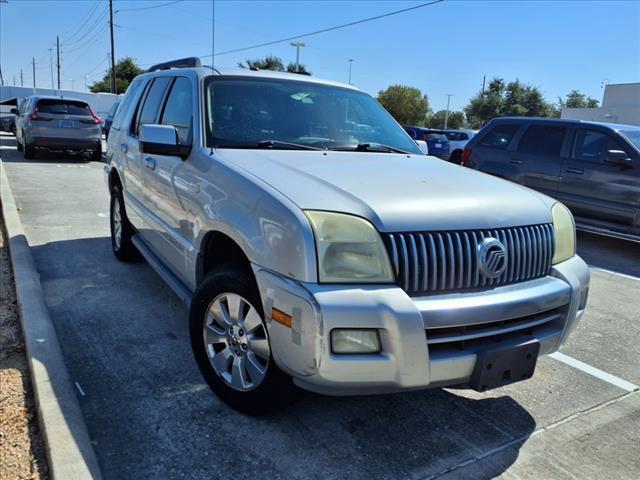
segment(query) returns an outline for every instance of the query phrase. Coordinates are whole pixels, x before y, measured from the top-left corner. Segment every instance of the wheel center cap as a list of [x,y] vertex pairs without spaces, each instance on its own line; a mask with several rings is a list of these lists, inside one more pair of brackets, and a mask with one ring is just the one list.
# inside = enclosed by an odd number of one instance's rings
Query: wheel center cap
[[231,338],[231,342],[233,346],[237,346],[239,344],[239,340],[234,334]]

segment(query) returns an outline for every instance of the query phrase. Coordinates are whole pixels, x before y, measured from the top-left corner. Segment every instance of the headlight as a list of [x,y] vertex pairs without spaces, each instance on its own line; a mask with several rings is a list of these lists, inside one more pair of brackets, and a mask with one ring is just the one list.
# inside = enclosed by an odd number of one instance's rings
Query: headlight
[[575,226],[572,214],[562,203],[555,203],[552,209],[552,213],[554,232],[555,251],[552,261],[554,265],[564,261],[575,255]]
[[326,283],[393,283],[394,277],[388,255],[380,236],[374,227],[367,221],[361,218],[350,215],[330,212],[316,211],[305,211],[315,234],[319,275],[319,281]]

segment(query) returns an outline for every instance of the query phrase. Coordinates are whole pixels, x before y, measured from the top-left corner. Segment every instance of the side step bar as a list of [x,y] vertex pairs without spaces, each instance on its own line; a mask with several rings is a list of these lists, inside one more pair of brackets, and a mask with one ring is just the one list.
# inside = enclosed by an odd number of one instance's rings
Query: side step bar
[[576,229],[579,231],[583,231],[589,233],[602,235],[630,241],[635,242],[640,242],[640,236],[614,231],[606,228],[583,224],[576,220]]
[[184,303],[189,307],[192,299],[192,293],[186,285],[170,271],[168,267],[155,255],[140,236],[139,234],[132,235],[132,242],[149,264],[156,272],[169,286]]

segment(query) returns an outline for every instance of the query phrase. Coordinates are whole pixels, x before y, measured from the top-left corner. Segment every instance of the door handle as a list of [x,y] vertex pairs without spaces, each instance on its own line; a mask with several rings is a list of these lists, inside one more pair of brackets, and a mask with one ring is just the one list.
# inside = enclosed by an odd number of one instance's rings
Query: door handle
[[568,168],[567,167],[566,172],[570,173],[579,174],[583,174],[584,172],[584,170],[583,169],[573,168]]
[[150,157],[146,157],[145,159],[144,157],[144,163],[145,167],[153,171],[156,167],[156,162],[154,158]]
[[517,165],[523,164],[523,160],[515,158],[511,158],[509,161],[509,163],[514,164],[519,164]]
[[123,153],[127,153],[128,149],[128,147],[126,143],[122,143],[121,145],[120,143],[120,149]]

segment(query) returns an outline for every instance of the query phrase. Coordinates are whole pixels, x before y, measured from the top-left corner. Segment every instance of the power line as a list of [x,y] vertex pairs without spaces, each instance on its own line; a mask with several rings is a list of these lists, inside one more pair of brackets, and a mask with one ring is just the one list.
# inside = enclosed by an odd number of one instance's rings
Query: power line
[[145,7],[133,8],[124,9],[116,10],[115,13],[129,11],[136,11],[152,9],[159,8],[183,2],[185,0],[174,0],[174,1],[162,4]]
[[87,28],[81,36],[74,40],[69,42],[63,42],[63,46],[73,46],[78,44],[84,40],[93,33],[100,23],[100,22],[104,20],[107,14],[108,9],[104,9],[101,15],[94,19],[93,23],[89,26]]
[[83,44],[70,49],[64,48],[67,46],[63,44],[63,50],[61,51],[65,54],[71,53],[80,50],[85,50],[89,47],[95,44],[99,37],[108,29],[108,24],[105,24],[95,32],[95,34],[88,38]]
[[[66,32],[62,34],[63,37],[68,35],[67,40],[70,40],[82,30],[82,27],[86,26],[87,23],[93,14],[94,14],[101,2],[100,1],[96,1],[93,6],[89,11],[88,15],[84,15],[78,23],[72,28]],[[69,33],[73,31],[73,34]]]
[[[293,36],[281,39],[241,48],[215,53],[216,56],[240,52],[252,49],[268,46],[293,40],[303,38],[344,28],[395,15],[422,8],[443,2],[445,0],[436,0],[429,2],[414,6],[359,20],[307,33]],[[205,58],[210,57],[213,55],[203,55],[200,57]]]

